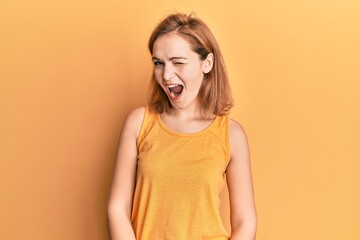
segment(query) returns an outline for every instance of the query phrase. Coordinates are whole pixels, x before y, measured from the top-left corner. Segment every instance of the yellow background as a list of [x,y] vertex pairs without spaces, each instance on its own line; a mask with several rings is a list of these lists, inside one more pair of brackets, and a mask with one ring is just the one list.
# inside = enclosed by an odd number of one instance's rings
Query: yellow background
[[5,0],[0,2],[0,233],[0,239],[54,240],[107,239],[106,222],[106,207],[118,139],[123,119],[132,108],[145,104],[146,92],[152,65],[146,47],[147,39],[153,28],[164,15],[175,10],[189,12],[194,11],[211,27],[222,49],[228,69],[236,105],[232,111],[232,116],[242,123],[247,132],[251,150],[256,199],[259,220],[258,239],[275,240],[360,240],[360,109],[360,3],[354,0],[304,0],[207,1],[181,0],[125,1],[85,1]]

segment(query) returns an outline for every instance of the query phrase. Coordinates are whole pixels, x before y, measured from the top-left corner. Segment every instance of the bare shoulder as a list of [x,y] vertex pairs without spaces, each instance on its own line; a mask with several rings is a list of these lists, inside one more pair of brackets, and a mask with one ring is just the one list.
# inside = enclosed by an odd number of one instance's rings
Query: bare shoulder
[[137,137],[140,131],[141,127],[144,117],[145,111],[145,107],[140,107],[133,109],[128,115],[125,120],[123,125],[123,129],[132,133],[134,137]]
[[241,124],[235,120],[231,119],[230,118],[229,125],[229,138],[230,142],[231,154],[233,156],[242,153],[248,152],[248,145],[247,136],[245,130]]
[[234,138],[232,137],[239,138],[247,138],[245,130],[241,124],[235,120],[234,119],[230,119],[229,124],[229,128],[230,138]]
[[145,112],[145,107],[140,107],[133,109],[128,115],[126,121],[140,122],[141,123],[143,119]]

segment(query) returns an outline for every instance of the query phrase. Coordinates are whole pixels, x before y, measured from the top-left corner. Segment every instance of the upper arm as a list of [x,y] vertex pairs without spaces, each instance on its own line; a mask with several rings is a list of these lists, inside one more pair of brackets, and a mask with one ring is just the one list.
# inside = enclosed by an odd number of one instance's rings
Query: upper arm
[[145,109],[146,108],[142,107],[134,110],[130,113],[124,122],[121,133],[118,146],[116,161],[111,189],[110,197],[108,205],[109,210],[124,211],[129,218],[131,214],[131,208],[134,190],[137,165],[137,138],[139,134],[144,115]]
[[256,213],[254,199],[253,187],[251,170],[250,157],[248,143],[245,131],[240,124],[233,120],[230,120],[230,138],[231,158],[226,171],[229,192],[231,220],[232,227],[235,227],[244,221],[248,220],[252,221],[256,221]]

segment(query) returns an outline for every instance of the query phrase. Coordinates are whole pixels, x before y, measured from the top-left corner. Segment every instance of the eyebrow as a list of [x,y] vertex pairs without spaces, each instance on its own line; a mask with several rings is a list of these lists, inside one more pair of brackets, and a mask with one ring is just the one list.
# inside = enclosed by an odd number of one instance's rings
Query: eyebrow
[[[172,57],[168,60],[172,61],[173,60],[179,60],[180,59],[187,60],[187,58],[185,57]],[[161,60],[156,57],[152,57],[152,60]]]

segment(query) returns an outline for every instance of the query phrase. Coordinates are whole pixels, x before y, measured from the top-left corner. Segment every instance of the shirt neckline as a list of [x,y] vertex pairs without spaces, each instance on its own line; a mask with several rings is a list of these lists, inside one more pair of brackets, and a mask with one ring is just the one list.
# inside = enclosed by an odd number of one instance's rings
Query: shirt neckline
[[220,116],[216,115],[209,125],[203,129],[197,132],[192,133],[188,133],[178,132],[171,129],[167,127],[163,121],[162,120],[160,116],[160,114],[156,114],[156,119],[161,128],[165,131],[173,135],[181,136],[184,137],[188,137],[195,136],[203,134],[213,127],[213,126]]

